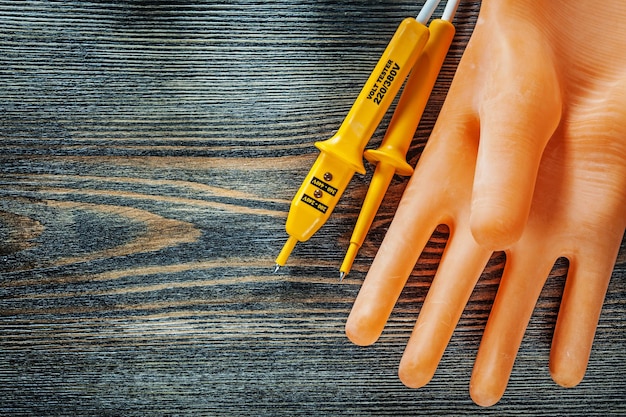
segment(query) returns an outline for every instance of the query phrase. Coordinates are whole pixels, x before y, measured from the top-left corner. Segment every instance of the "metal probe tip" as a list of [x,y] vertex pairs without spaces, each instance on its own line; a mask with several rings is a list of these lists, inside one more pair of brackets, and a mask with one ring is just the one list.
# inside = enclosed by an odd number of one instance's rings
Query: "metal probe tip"
[[281,266],[278,264],[276,264],[273,272],[274,274],[278,272]]
[[341,271],[339,277],[339,281],[342,282],[346,274],[345,272]]

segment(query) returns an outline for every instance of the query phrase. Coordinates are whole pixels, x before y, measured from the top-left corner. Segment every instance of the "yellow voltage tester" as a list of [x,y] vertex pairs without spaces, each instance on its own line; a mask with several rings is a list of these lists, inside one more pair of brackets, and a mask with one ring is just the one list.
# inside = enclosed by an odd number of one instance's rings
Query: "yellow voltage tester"
[[429,31],[426,25],[440,0],[428,0],[417,18],[407,18],[402,21],[340,127],[334,136],[327,140],[314,143],[321,152],[296,194],[291,203],[286,225],[286,230],[289,237],[276,259],[276,271],[285,264],[296,243],[308,240],[328,219],[355,172],[364,174],[363,153],[367,144],[423,50],[429,37]]
[[442,19],[433,19],[429,26],[430,36],[407,81],[388,127],[384,138],[379,148],[375,150],[371,149],[364,152],[364,158],[377,165],[350,240],[350,244],[340,269],[340,280],[348,274],[359,249],[363,243],[394,174],[405,176],[412,175],[413,169],[406,161],[406,155],[435,83],[455,33],[455,28],[447,18],[451,18],[445,12]]

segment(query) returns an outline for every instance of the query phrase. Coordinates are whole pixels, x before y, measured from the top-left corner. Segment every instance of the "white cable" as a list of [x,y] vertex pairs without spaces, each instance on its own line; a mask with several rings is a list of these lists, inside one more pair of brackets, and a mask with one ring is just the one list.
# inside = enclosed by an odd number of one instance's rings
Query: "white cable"
[[460,2],[460,0],[448,0],[448,1],[446,5],[441,19],[450,22],[453,20],[455,14]]
[[416,20],[424,25],[426,25],[435,10],[439,4],[440,0],[427,0],[423,6],[421,10],[416,19]]

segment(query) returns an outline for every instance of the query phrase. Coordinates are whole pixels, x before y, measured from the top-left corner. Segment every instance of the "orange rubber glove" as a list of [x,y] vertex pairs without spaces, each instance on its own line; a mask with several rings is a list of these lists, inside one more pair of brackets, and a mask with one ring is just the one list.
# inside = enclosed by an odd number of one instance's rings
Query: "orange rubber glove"
[[550,369],[553,379],[562,386],[574,386],[583,378],[603,301],[626,225],[626,1],[608,0],[601,3],[585,1],[484,0],[477,25],[457,72],[435,128],[401,200],[398,210],[360,291],[346,325],[346,333],[355,344],[366,345],[376,342],[423,248],[437,224],[448,224],[451,236],[399,366],[399,378],[409,387],[420,387],[430,381],[474,287],[493,250],[506,250],[506,265],[477,356],[469,391],[475,403],[486,406],[496,403],[504,393],[520,343],[541,290],[557,257],[569,258],[569,270],[551,350]]

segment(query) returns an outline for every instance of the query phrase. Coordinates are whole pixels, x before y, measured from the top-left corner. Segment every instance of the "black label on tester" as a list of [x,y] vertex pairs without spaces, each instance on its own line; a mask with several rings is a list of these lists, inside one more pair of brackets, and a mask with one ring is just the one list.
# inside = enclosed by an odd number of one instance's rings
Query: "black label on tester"
[[305,193],[301,199],[301,201],[311,206],[317,210],[325,214],[328,209],[328,206],[318,201],[312,197],[306,194]]
[[332,196],[336,195],[338,191],[338,189],[332,186],[316,177],[312,177],[314,178],[311,180],[311,184],[317,187],[326,192]]

